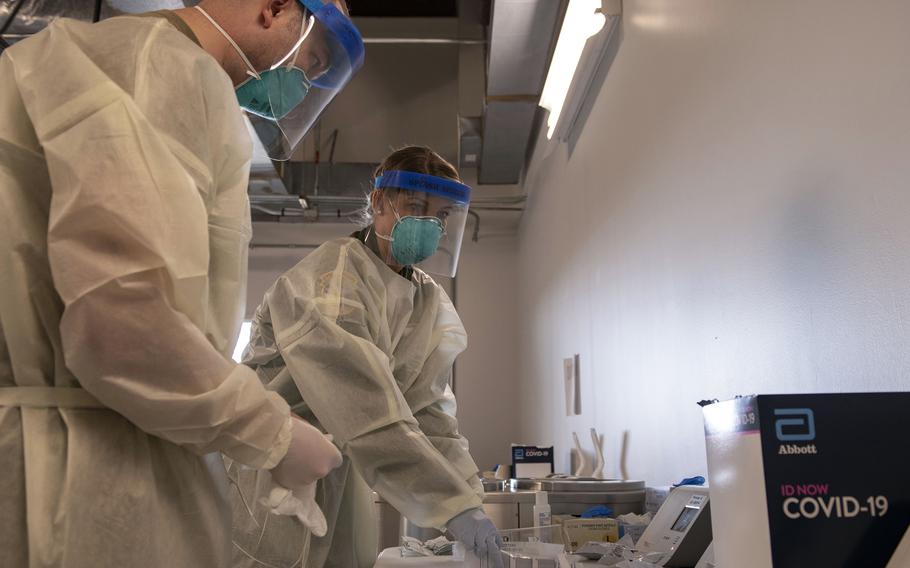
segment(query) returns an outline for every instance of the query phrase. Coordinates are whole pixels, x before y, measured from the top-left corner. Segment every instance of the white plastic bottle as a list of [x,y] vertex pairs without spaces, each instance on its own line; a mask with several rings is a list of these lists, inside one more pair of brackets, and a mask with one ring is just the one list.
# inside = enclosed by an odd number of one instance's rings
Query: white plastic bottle
[[548,502],[548,495],[546,491],[540,491],[536,493],[535,500],[535,504],[533,508],[534,524],[535,527],[549,527],[552,523],[551,508]]
[[[552,539],[550,533],[551,528],[540,528],[543,527],[550,527],[552,523],[551,507],[548,502],[548,494],[544,491],[538,491],[535,496],[535,504],[533,508],[533,519],[535,530],[535,537],[542,542],[550,542]],[[532,561],[532,568],[539,568],[538,560]]]

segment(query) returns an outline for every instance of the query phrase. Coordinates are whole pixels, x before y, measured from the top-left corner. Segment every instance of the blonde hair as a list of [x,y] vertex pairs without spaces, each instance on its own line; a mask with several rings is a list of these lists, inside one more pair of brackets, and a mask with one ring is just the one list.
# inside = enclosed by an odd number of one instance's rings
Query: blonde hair
[[451,164],[430,148],[423,146],[409,145],[395,150],[374,170],[373,181],[387,171],[398,170],[432,175],[457,181],[461,181],[457,169]]

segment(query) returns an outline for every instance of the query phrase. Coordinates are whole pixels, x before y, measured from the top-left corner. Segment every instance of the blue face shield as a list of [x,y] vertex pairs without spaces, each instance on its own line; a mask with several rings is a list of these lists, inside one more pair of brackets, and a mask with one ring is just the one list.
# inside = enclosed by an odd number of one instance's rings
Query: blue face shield
[[271,158],[277,160],[289,159],[295,147],[316,121],[330,102],[346,85],[363,64],[364,48],[362,38],[353,23],[333,3],[325,3],[321,0],[298,0],[303,9],[303,16],[300,37],[287,54],[265,71],[257,71],[235,41],[200,7],[196,7],[228,40],[246,64],[249,78],[236,87],[239,105],[249,113],[250,120]]

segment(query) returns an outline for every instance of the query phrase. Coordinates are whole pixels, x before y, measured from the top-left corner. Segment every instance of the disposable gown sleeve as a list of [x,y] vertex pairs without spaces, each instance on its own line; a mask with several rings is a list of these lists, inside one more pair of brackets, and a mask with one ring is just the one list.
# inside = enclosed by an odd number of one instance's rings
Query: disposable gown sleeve
[[[60,325],[66,364],[88,392],[147,432],[201,453],[220,451],[239,462],[254,467],[273,467],[286,453],[290,437],[289,407],[276,393],[268,393],[251,369],[235,364],[215,348],[206,333],[207,318],[220,316],[207,310],[209,294],[219,294],[209,281],[211,232],[204,198],[182,161],[174,154],[174,142],[160,135],[136,102],[113,85],[104,83],[71,105],[40,116],[35,125],[46,157],[53,188],[48,230],[48,253],[56,288],[65,306]],[[221,172],[212,172],[215,191],[244,191],[243,167],[224,170],[230,179],[220,179]],[[200,136],[212,136],[205,114],[199,114],[199,124],[186,126]],[[168,97],[168,86],[162,85],[153,96]],[[172,104],[181,104],[178,93]]]
[[[449,461],[477,495],[482,498],[484,494],[483,487],[477,474],[479,470],[470,453],[468,440],[459,433],[456,415],[457,407],[455,396],[448,384],[447,377],[440,381],[425,381],[422,376],[414,388],[404,394],[408,400],[423,398],[423,390],[432,395],[438,393],[429,405],[411,405],[412,411],[421,429],[436,449]],[[450,370],[444,377],[452,375]],[[445,383],[438,387],[439,382]]]
[[345,246],[336,251],[331,244],[312,254],[330,259],[323,274],[298,269],[282,276],[266,297],[277,342],[283,359],[309,408],[348,456],[368,484],[408,518],[420,526],[440,528],[456,514],[482,505],[481,499],[465,479],[437,449],[420,429],[392,373],[389,358],[375,343],[386,316],[386,305],[381,286],[375,286],[348,258]]
[[452,303],[444,293],[440,291],[441,297],[435,328],[441,336],[439,344],[427,359],[417,378],[404,394],[409,406],[418,422],[420,429],[437,449],[455,468],[481,498],[484,492],[477,474],[479,470],[469,451],[469,443],[459,432],[458,427],[456,399],[450,387],[452,372],[450,361],[465,348],[467,343],[463,325]]

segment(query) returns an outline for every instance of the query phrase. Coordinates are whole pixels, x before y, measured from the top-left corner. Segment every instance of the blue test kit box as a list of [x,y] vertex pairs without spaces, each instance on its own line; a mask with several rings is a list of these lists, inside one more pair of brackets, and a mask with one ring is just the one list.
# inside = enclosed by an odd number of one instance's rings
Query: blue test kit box
[[554,449],[552,446],[546,447],[519,445],[512,445],[512,476],[515,478],[544,478],[553,473],[554,469]]

